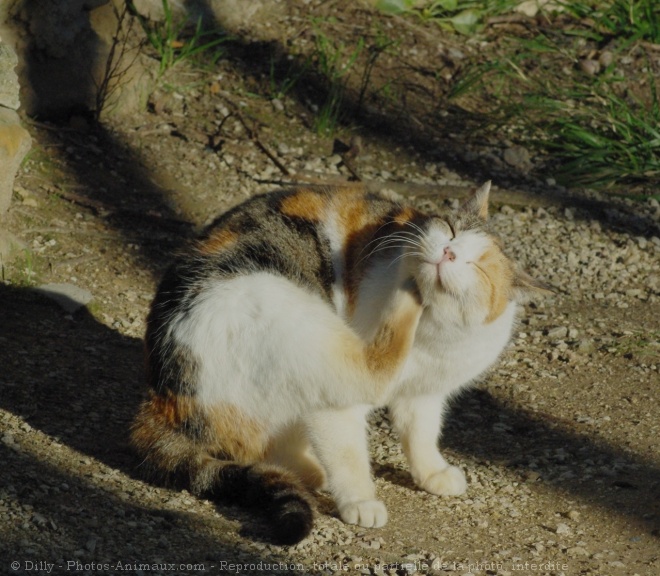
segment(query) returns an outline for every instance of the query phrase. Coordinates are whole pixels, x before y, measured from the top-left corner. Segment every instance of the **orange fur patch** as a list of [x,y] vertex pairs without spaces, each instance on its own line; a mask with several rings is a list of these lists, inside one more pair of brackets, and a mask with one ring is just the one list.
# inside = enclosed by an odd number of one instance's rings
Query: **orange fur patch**
[[263,425],[247,415],[234,405],[224,403],[216,406],[207,411],[207,416],[211,430],[212,437],[215,441],[215,446],[210,450],[218,456],[229,455],[231,459],[241,463],[250,463],[262,460],[267,443],[267,439]]
[[168,428],[177,428],[193,417],[195,411],[194,400],[190,397],[177,395],[169,392],[165,395],[152,394],[148,402],[150,415]]
[[408,206],[402,208],[401,212],[394,217],[394,222],[402,226],[404,226],[409,222],[413,220],[418,214],[416,210]]
[[407,299],[379,328],[372,342],[367,345],[356,335],[349,337],[343,336],[339,342],[340,352],[345,359],[359,370],[364,370],[372,376],[389,380],[402,365],[412,346],[418,319],[421,314],[421,302],[417,299],[417,295],[411,295],[412,299]]
[[199,242],[197,248],[200,253],[207,255],[211,255],[219,252],[229,247],[237,242],[239,235],[231,230],[224,228],[213,230],[209,237]]
[[132,425],[131,438],[132,443],[139,453],[155,468],[167,473],[179,470],[184,466],[189,466],[191,461],[195,458],[196,452],[192,443],[181,430],[181,424],[187,420],[193,412],[192,399],[168,394],[162,397],[151,391],[150,398],[143,403]]
[[245,463],[258,461],[262,458],[266,443],[263,427],[243,413],[237,407],[227,404],[218,405],[209,410],[203,410],[192,397],[179,395],[168,392],[162,396],[152,392],[149,399],[143,403],[133,425],[132,440],[139,452],[159,468],[172,471],[183,465],[189,465],[194,460],[211,455],[223,460],[229,459]]
[[511,264],[501,251],[493,246],[482,255],[478,261],[478,265],[487,277],[481,279],[488,300],[489,308],[489,312],[485,320],[487,324],[497,319],[505,310],[509,302],[509,297],[513,276],[513,272]]
[[334,196],[334,201],[337,211],[338,222],[342,229],[343,236],[350,239],[351,236],[361,231],[370,219],[369,206],[364,197],[361,187],[354,187],[341,188]]
[[381,373],[388,377],[393,375],[402,364],[411,349],[418,317],[420,305],[416,303],[415,307],[406,305],[400,310],[380,328],[374,340],[366,349],[366,364],[371,373]]
[[326,206],[326,199],[320,194],[307,189],[302,189],[294,194],[285,198],[281,205],[281,210],[283,214],[292,217],[302,218],[311,221],[320,221],[324,217]]
[[347,298],[347,311],[350,316],[356,307],[359,286],[362,278],[358,268],[359,261],[366,255],[364,252],[365,246],[382,224],[372,220],[369,211],[369,206],[363,196],[361,189],[351,187],[341,191],[336,196],[337,219],[341,234],[345,240],[343,248],[346,271],[344,282],[344,287]]

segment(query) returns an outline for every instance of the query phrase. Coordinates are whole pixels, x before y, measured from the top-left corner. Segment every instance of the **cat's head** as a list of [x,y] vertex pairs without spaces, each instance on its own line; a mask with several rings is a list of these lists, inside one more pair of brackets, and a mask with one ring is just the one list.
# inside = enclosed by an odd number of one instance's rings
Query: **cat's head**
[[419,224],[418,244],[408,250],[413,263],[412,273],[425,305],[453,306],[463,320],[469,323],[489,323],[497,319],[507,308],[510,302],[526,299],[534,292],[552,292],[545,284],[534,279],[524,272],[504,253],[501,240],[487,229],[490,182],[487,182],[470,196],[456,215],[445,217],[430,217]]

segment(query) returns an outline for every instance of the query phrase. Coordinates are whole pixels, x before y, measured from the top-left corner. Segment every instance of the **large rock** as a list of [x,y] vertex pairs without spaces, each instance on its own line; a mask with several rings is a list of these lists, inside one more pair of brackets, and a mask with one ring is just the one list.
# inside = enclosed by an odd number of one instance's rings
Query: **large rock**
[[[125,8],[126,0],[15,0],[7,3],[0,0],[0,36],[14,48],[20,60],[17,69],[21,90],[20,99],[22,108],[29,116],[55,117],[90,111],[98,115],[128,115],[144,107],[156,81],[156,65],[137,51],[145,36],[136,18],[128,15],[118,29],[118,16]],[[169,6],[176,20],[189,19],[195,23],[201,15],[208,28],[220,28],[245,38],[254,37],[263,40],[282,40],[274,37],[276,27],[270,26],[270,22],[280,19],[306,0],[286,2],[275,0],[169,0]],[[150,19],[158,21],[164,18],[162,0],[135,0],[136,10]]]
[[16,54],[8,45],[4,44],[0,40],[0,106],[14,110],[18,109],[20,105],[19,96],[19,85],[17,75],[15,71],[18,61]]
[[[269,23],[283,18],[298,6],[306,4],[306,0],[289,0],[285,2],[278,0],[169,0],[169,7],[174,18],[185,19],[195,22],[201,17],[206,27],[210,29],[219,28],[231,34],[247,38],[254,38],[261,41],[282,40],[276,36],[276,28]],[[162,0],[135,0],[134,4],[138,12],[151,20],[160,21],[164,19]]]
[[11,3],[0,2],[0,33],[5,40],[13,45],[19,57],[18,73],[21,90],[21,103],[27,114],[42,117],[69,115],[73,112],[91,111],[96,113],[129,114],[145,104],[154,81],[147,72],[141,56],[137,52],[143,33],[137,21],[131,17],[124,18],[124,28],[118,29],[119,17],[125,6],[124,0],[23,0]]
[[[0,219],[10,206],[15,176],[21,163],[31,146],[31,139],[27,131],[21,126],[19,117],[15,110],[19,107],[19,89],[17,77],[14,69],[17,64],[17,56],[10,47],[0,41]],[[3,254],[7,252],[11,242],[3,238],[0,242]]]
[[29,133],[21,126],[18,114],[13,110],[5,108],[0,108],[0,216],[4,214],[9,207],[12,195],[14,179],[23,159],[31,147],[31,139]]

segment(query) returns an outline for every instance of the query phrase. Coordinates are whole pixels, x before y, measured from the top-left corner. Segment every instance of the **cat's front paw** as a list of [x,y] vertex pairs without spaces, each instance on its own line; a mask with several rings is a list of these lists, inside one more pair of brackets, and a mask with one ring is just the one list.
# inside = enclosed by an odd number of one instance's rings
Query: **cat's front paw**
[[425,480],[420,486],[428,492],[436,495],[451,496],[455,496],[463,494],[467,488],[467,482],[464,473],[457,467],[451,465],[446,468],[434,473]]
[[377,528],[385,525],[387,521],[388,517],[387,511],[384,503],[378,500],[365,500],[345,504],[339,507],[339,513],[342,520],[348,524],[354,524],[363,527],[371,528],[373,527]]

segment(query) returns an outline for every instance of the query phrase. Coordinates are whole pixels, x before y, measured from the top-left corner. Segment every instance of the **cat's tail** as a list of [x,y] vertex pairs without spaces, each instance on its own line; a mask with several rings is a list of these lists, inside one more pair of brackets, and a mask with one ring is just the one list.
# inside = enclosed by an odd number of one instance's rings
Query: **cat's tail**
[[210,443],[204,426],[193,426],[189,420],[182,420],[172,414],[172,409],[163,410],[163,399],[155,394],[143,403],[134,421],[131,433],[132,444],[143,458],[143,464],[151,475],[169,483],[184,484],[194,495],[221,500],[256,510],[265,515],[271,527],[272,538],[276,543],[289,545],[297,543],[310,533],[313,525],[314,509],[312,497],[299,479],[292,473],[281,467],[263,462],[247,463],[214,456],[219,453],[215,442]]
[[247,464],[209,459],[204,465],[191,488],[194,493],[224,499],[263,512],[270,522],[274,539],[279,543],[289,545],[297,543],[309,534],[313,525],[314,508],[307,491],[293,474],[281,467],[265,463]]

